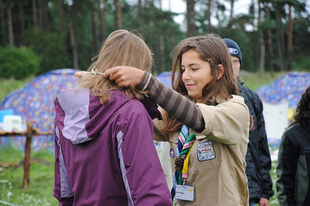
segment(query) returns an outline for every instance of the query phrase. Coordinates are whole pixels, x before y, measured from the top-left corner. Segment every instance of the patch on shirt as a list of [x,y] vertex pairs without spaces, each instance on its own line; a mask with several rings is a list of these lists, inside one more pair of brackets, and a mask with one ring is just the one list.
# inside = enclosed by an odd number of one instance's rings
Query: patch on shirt
[[212,141],[205,141],[207,142],[202,142],[198,144],[197,148],[197,152],[198,160],[201,161],[205,161],[215,159],[216,156],[214,148],[213,143]]
[[171,158],[174,158],[175,154],[173,148],[170,148],[169,154]]

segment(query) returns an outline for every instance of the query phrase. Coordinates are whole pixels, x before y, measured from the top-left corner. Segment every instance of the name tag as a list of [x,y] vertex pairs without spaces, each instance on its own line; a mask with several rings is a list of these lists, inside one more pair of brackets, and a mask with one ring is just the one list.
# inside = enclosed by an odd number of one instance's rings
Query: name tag
[[183,200],[192,201],[194,200],[194,189],[193,185],[176,185],[176,191],[175,198],[179,200]]

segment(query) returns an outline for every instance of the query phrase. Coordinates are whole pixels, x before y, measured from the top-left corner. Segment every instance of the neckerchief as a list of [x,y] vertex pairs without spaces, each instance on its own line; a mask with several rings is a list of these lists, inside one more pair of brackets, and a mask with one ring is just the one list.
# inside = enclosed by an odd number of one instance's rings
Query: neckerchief
[[175,188],[176,184],[182,184],[182,173],[183,163],[193,144],[195,140],[195,136],[192,132],[192,134],[189,133],[189,129],[187,126],[183,125],[180,132],[178,140],[178,144],[176,152],[177,157],[176,160],[175,164],[176,170],[174,174],[173,187],[171,192],[172,198],[172,200],[175,194]]

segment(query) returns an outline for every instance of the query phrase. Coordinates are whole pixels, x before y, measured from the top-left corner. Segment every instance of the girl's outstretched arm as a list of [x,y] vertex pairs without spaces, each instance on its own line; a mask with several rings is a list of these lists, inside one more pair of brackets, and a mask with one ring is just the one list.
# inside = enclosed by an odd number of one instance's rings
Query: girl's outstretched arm
[[166,111],[175,118],[179,121],[186,125],[190,128],[195,130],[199,132],[203,131],[204,127],[204,120],[201,112],[199,108],[192,102],[182,95],[173,90],[162,83],[149,73],[143,71],[139,69],[133,67],[121,66],[116,67],[112,68],[105,71],[105,77],[115,81],[118,85],[122,87],[126,87],[131,85],[135,85],[137,89],[142,90],[148,91],[148,96],[152,99]]

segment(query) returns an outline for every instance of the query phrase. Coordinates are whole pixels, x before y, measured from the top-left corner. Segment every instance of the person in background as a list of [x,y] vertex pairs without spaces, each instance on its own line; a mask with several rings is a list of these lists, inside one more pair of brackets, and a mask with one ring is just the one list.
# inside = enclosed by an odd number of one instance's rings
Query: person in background
[[242,54],[239,46],[236,42],[231,39],[227,38],[223,38],[223,39],[227,46],[228,50],[231,55],[232,64],[235,77],[238,83],[239,93],[244,99],[245,103],[248,107],[253,119],[253,125],[249,133],[249,141],[247,153],[246,158],[247,167],[246,168],[246,173],[248,178],[249,196],[249,202],[250,206],[256,206],[259,202],[259,206],[269,206],[269,200],[274,194],[273,189],[273,185],[272,180],[270,175],[271,165],[271,160],[267,137],[265,127],[265,122],[263,114],[263,106],[262,102],[257,94],[246,86],[240,79],[240,70],[242,63]]
[[124,87],[131,85],[136,85],[137,89],[147,91],[148,96],[157,102],[162,108],[163,120],[154,119],[154,139],[170,142],[170,156],[172,168],[175,173],[175,197],[177,201],[176,205],[210,205],[214,206],[219,205],[248,205],[248,189],[245,171],[246,166],[245,157],[247,149],[249,128],[251,121],[250,115],[242,97],[236,95],[238,91],[236,80],[233,75],[230,55],[224,42],[219,36],[212,34],[204,36],[189,37],[180,42],[174,50],[175,55],[172,70],[172,80],[173,90],[161,83],[149,73],[133,67],[118,66],[105,71],[105,77],[115,81],[119,86]]
[[282,135],[278,156],[276,188],[277,188],[277,196],[281,206],[306,206],[310,205],[310,85],[303,94],[297,106],[292,122]]
[[155,103],[149,100],[140,92],[133,87],[120,88],[114,82],[104,78],[101,74],[108,68],[118,65],[134,66],[150,72],[152,65],[152,53],[143,40],[135,33],[124,30],[116,30],[110,34],[101,48],[97,60],[87,69],[91,74],[80,79],[79,88],[65,91],[59,94],[54,101],[56,114],[54,127],[55,143],[55,174],[54,195],[58,200],[60,205],[73,205],[94,206],[111,205],[116,206],[151,205],[172,206],[170,194],[160,162],[155,149],[152,137],[154,125],[151,117],[162,119]]

